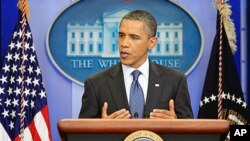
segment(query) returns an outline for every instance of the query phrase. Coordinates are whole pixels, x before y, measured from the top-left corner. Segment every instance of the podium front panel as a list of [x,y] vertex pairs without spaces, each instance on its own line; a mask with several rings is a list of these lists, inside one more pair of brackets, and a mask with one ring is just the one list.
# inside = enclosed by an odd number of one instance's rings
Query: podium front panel
[[132,133],[143,130],[148,131],[155,133],[161,137],[165,141],[202,141],[219,141],[220,135],[226,135],[229,131],[229,123],[227,120],[207,119],[167,119],[169,120],[162,119],[158,120],[154,119],[64,119],[58,122],[58,130],[60,135],[61,141],[118,141],[122,141],[128,136]]
[[[122,141],[130,134],[68,134],[67,139],[67,141]],[[219,141],[220,139],[220,135],[212,134],[157,134],[160,135],[163,140],[166,141]]]

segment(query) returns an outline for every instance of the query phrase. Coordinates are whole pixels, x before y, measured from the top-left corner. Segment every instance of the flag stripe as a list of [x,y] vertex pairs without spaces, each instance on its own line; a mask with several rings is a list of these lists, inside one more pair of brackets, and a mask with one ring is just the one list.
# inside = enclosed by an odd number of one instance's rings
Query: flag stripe
[[[36,141],[34,140],[33,140],[33,136],[37,135],[33,132],[31,134],[30,128],[26,128],[24,130],[24,141]],[[28,126],[29,127],[33,124],[32,123]]]
[[34,120],[36,128],[38,131],[39,137],[40,135],[41,140],[48,141],[50,141],[49,134],[47,128],[47,126],[46,121],[45,121],[41,112],[38,112],[35,117]]
[[25,129],[29,130],[32,135],[32,140],[37,141],[41,141],[41,137],[40,139],[39,134],[35,125],[34,121],[32,121],[28,127],[28,128]]
[[11,141],[10,137],[9,136],[3,127],[1,123],[0,124],[0,134],[1,132],[0,137],[0,141]]
[[16,141],[21,141],[21,138],[19,136],[15,136],[17,137],[13,140]]
[[45,121],[47,128],[46,129],[48,130],[48,132],[50,140],[52,140],[51,128],[49,128],[48,127],[50,127],[50,122],[48,113],[49,113],[48,109],[48,105],[46,105],[41,111],[42,114]]

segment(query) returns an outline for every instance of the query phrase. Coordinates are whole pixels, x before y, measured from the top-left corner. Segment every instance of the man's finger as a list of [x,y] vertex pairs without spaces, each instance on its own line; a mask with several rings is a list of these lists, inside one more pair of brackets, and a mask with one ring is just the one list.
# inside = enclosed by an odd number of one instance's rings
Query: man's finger
[[114,118],[119,119],[127,119],[131,117],[130,113],[128,112],[130,111],[126,111],[122,113],[121,113]]
[[166,110],[165,112],[159,112],[159,110],[155,111],[154,109],[154,111],[150,113],[150,118],[155,119],[175,119],[175,115],[173,115],[173,111],[171,114],[171,112]]
[[120,110],[115,112],[110,115],[109,114],[109,118],[114,119],[121,115],[122,114],[126,112],[126,109],[122,109]]
[[102,118],[107,118],[108,114],[107,116],[108,103],[106,102],[104,102],[104,104],[102,108]]
[[172,98],[169,102],[169,110],[171,111],[175,111],[174,106],[174,100]]
[[163,114],[167,115],[171,115],[172,112],[168,110],[162,109],[155,109],[154,108],[153,113]]

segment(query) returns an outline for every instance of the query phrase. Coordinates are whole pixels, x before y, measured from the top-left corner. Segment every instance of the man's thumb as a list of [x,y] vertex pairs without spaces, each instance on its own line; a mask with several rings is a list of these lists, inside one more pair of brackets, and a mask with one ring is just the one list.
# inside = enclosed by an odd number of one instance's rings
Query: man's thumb
[[172,98],[169,102],[169,109],[170,111],[174,111],[174,100]]
[[104,118],[108,116],[107,114],[108,104],[107,102],[104,102],[104,104],[102,108],[102,118]]

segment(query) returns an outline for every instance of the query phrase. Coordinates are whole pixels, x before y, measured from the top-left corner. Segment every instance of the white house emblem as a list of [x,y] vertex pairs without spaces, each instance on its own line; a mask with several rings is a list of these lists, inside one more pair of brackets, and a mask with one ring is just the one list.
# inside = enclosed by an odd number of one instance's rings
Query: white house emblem
[[[84,79],[90,75],[100,70],[111,66],[119,62],[118,43],[117,39],[120,21],[123,16],[130,11],[136,9],[145,9],[154,15],[158,22],[157,32],[158,42],[157,46],[149,52],[150,59],[155,62],[164,66],[175,68],[187,74],[194,68],[200,58],[202,51],[202,37],[199,26],[189,14],[179,6],[171,1],[159,0],[153,5],[158,8],[153,8],[149,3],[155,2],[152,0],[146,0],[142,3],[135,1],[128,2],[124,1],[110,0],[111,5],[106,4],[101,0],[95,3],[90,0],[83,1],[78,1],[68,7],[56,18],[49,31],[47,39],[47,50],[52,61],[55,65],[65,76],[82,85]],[[169,14],[171,9],[172,10],[176,11]],[[192,37],[192,41],[188,40]],[[158,9],[161,9],[160,14]]]

